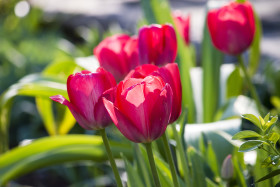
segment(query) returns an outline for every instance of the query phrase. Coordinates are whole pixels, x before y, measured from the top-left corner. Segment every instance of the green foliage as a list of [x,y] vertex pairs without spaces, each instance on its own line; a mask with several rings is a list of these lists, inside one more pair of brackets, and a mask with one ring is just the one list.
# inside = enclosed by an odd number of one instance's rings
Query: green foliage
[[[238,139],[251,138],[254,140],[247,140],[240,146],[239,151],[242,152],[246,152],[259,149],[265,151],[265,154],[258,152],[258,158],[257,162],[259,162],[255,167],[259,167],[259,166],[267,168],[268,167],[272,167],[280,165],[279,161],[280,159],[280,153],[277,149],[276,145],[280,137],[279,132],[272,130],[278,119],[278,116],[271,117],[269,112],[263,119],[260,115],[258,119],[255,115],[247,114],[243,115],[243,117],[251,122],[261,130],[260,134],[253,131],[241,131],[234,135],[232,139]],[[264,170],[263,173],[267,172],[268,174],[257,181],[259,182],[264,180],[269,179],[278,174],[277,170],[271,171],[269,168],[268,171]],[[270,180],[269,183],[271,186],[274,180]],[[262,158],[264,157],[266,159],[260,159],[259,157],[260,153]],[[257,170],[256,172],[258,175],[262,172]]]
[[[52,165],[57,164],[76,161],[89,160],[97,162],[101,162],[107,160],[107,156],[103,145],[102,138],[98,136],[76,135],[69,135],[65,136],[58,136],[43,138],[35,141],[28,145],[16,148],[0,156],[0,186],[1,186],[10,180],[14,179],[22,175],[40,168]],[[131,159],[131,146],[125,142],[116,142],[110,141],[112,151],[115,157],[120,157],[120,153],[122,153]]]

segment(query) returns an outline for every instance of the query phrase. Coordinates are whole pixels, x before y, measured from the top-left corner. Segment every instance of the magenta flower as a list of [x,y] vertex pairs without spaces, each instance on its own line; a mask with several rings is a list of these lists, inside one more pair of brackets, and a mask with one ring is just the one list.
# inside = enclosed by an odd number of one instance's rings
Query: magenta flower
[[131,37],[127,35],[123,34],[119,34],[107,38],[100,43],[94,50],[94,54],[97,58],[100,64],[100,66],[104,68],[111,73],[115,78],[118,81],[122,80],[127,74],[129,71],[139,65],[138,46],[138,39],[135,37]]
[[139,31],[138,44],[139,48],[139,52],[140,64],[154,64],[158,66],[162,66],[168,63],[170,63],[174,62],[177,54],[177,44],[176,35],[174,29],[171,25],[167,24],[163,25],[158,25],[152,24],[154,25],[146,26],[142,27]]
[[116,126],[125,137],[134,142],[148,143],[160,137],[165,131],[169,121],[171,113],[172,103],[172,92],[171,88],[168,83],[165,83],[161,77],[152,75],[144,78],[145,79],[137,78],[130,78],[120,82],[117,88],[116,99],[114,103],[105,98],[103,100],[106,108],[112,120]]
[[140,66],[137,67],[128,74],[125,78],[125,80],[131,78],[140,78],[144,79],[146,77],[150,75],[159,76],[164,80],[164,82],[169,84],[170,85],[173,92],[172,107],[172,111],[169,123],[172,123],[177,120],[181,113],[182,97],[182,91],[180,75],[179,69],[177,63],[169,63],[164,66],[160,68],[156,66],[151,64],[147,64]]
[[114,101],[114,92],[113,87],[116,86],[116,82],[113,76],[107,71],[100,67],[95,74],[88,71],[83,71],[69,76],[67,80],[67,90],[70,102],[61,95],[51,96],[50,98],[55,101],[67,106],[81,127],[90,130],[96,130],[104,128],[112,123],[112,122],[103,104],[102,97],[104,97],[109,100]]
[[189,45],[190,43],[190,36],[189,38],[190,32],[190,15],[185,16],[180,12],[177,11],[173,13],[173,18],[175,25],[178,30],[178,31],[183,38],[185,42],[186,45]]
[[207,18],[207,22],[212,41],[215,47],[221,51],[228,54],[235,55],[241,54],[243,52],[250,46],[253,40],[255,32],[255,27],[254,14],[253,9],[250,3],[247,1],[243,3],[232,2],[227,5],[220,8],[221,9],[213,10],[209,11]]

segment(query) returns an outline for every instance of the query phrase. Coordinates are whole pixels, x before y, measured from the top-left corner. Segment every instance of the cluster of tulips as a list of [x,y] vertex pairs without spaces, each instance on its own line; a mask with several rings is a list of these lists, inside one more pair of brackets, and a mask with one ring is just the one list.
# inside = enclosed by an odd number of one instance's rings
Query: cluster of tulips
[[[62,104],[67,106],[81,127],[90,130],[100,130],[108,153],[109,159],[115,175],[118,186],[123,186],[112,157],[104,129],[113,122],[122,134],[128,139],[137,143],[144,143],[146,146],[154,176],[155,184],[160,185],[156,172],[152,156],[151,147],[151,142],[164,135],[167,126],[177,120],[181,113],[181,104],[182,92],[179,69],[175,62],[177,51],[177,43],[175,29],[169,24],[163,25],[153,25],[141,27],[137,36],[131,36],[124,34],[120,34],[104,39],[94,50],[94,54],[98,59],[100,66],[96,72],[82,71],[69,76],[67,82],[67,89],[69,101],[60,95],[52,96],[51,99]],[[239,2],[231,2],[231,3],[219,9],[209,11],[207,18],[208,27],[214,46],[222,52],[232,55],[239,55],[247,49],[253,41],[255,29],[254,16],[253,10],[249,2],[237,3]],[[174,21],[179,33],[183,36],[187,45],[189,42],[189,17],[183,17],[178,14],[173,14]],[[178,186],[177,175],[172,173],[173,177],[174,185]],[[174,164],[170,163],[170,167],[174,169]]]

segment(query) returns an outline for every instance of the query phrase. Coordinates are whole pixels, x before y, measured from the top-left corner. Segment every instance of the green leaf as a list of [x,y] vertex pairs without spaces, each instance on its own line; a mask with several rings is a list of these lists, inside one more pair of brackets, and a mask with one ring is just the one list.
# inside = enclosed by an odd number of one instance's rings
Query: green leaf
[[260,115],[259,118],[262,128],[264,128],[265,124],[265,121],[264,120]]
[[274,156],[276,155],[271,155],[267,157],[261,164],[262,167],[268,167],[277,166],[279,162],[280,158],[280,156],[278,155]]
[[234,70],[229,76],[227,80],[226,89],[226,98],[235,97],[242,94],[243,82],[243,80],[242,75],[241,75],[239,66],[236,66]]
[[211,169],[215,174],[216,177],[219,177],[220,175],[219,167],[220,169],[220,167],[217,160],[216,154],[212,146],[212,143],[210,142],[208,143],[207,152],[207,162],[209,165]]
[[[103,143],[101,136],[75,135],[68,135],[66,136],[56,136],[39,139],[35,141],[28,145],[22,147],[18,147],[4,154],[0,158],[0,186],[4,185],[5,183],[18,177],[40,168],[57,164],[68,162],[87,160],[98,162],[102,162],[107,160],[107,155]],[[123,142],[115,142],[111,141],[110,143],[112,151],[115,157],[119,158],[121,153],[122,153],[131,159],[132,153],[130,144]]]
[[[7,132],[9,127],[9,115],[12,104],[12,101],[15,96],[19,95],[36,97],[47,98],[51,96],[59,94],[65,96],[63,97],[68,98],[66,90],[66,86],[63,79],[51,76],[45,76],[37,74],[31,74],[33,75],[28,75],[23,78],[17,83],[11,86],[1,95],[0,100],[0,153],[6,151],[8,142],[8,136]],[[48,127],[50,131],[55,129],[52,127]],[[52,123],[51,119],[48,123]]]
[[269,134],[265,136],[266,139],[274,143],[275,144],[276,144],[280,137],[280,135],[278,133],[272,132],[273,133],[269,133]]
[[205,179],[206,178],[203,166],[203,160],[199,154],[196,151],[193,147],[189,147],[187,150],[187,154],[189,159],[192,164],[192,186],[205,186],[207,185]]
[[45,127],[49,135],[57,135],[57,127],[52,111],[52,103],[50,99],[49,98],[45,98],[37,97],[36,100],[36,105],[39,113],[44,122]]
[[222,63],[224,55],[214,47],[212,43],[210,35],[208,29],[206,20],[205,19],[204,26],[203,34],[202,49],[202,57],[203,79],[203,89],[202,93],[203,103],[203,121],[204,123],[211,122],[214,120],[214,116],[218,108],[219,104],[220,81],[220,67]]
[[248,141],[247,141],[240,146],[239,151],[240,152],[246,152],[254,150],[258,148],[264,144],[264,142],[259,140],[250,140]]
[[130,163],[129,162],[125,156],[122,156],[123,161],[124,159],[126,172],[127,173],[128,179],[127,184],[128,182],[128,187],[144,187],[144,183],[143,185],[140,175],[139,177],[139,172],[137,168],[138,167],[134,167],[137,165],[133,165]]
[[265,116],[264,120],[266,124],[269,120],[270,118],[270,113],[269,113]]
[[257,180],[256,183],[258,183],[271,178],[275,176],[280,174],[280,169],[276,169],[278,170],[275,170],[271,172],[263,177]]
[[262,130],[262,126],[258,118],[252,114],[245,114],[241,116],[243,117],[243,118],[248,120],[258,127]]
[[278,116],[274,116],[272,119],[265,124],[264,129],[265,130],[269,129],[272,125],[276,123],[278,119]]
[[258,138],[262,137],[261,135],[253,131],[249,130],[244,130],[246,131],[241,131],[235,134],[232,138],[234,140],[242,139],[247,138]]
[[258,68],[260,59],[260,55],[261,55],[260,51],[260,47],[262,35],[262,29],[261,22],[258,16],[254,10],[255,26],[255,32],[253,41],[249,50],[249,61],[248,68],[250,76],[253,76],[256,72]]

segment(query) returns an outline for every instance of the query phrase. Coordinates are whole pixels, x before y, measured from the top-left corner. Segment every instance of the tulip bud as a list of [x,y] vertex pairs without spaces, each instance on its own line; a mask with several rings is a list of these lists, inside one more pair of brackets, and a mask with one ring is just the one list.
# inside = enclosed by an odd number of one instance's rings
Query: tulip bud
[[96,130],[104,128],[112,123],[107,111],[104,106],[102,99],[103,96],[109,100],[114,101],[114,92],[113,87],[116,86],[116,82],[113,76],[103,68],[99,67],[96,73],[92,73],[88,71],[83,71],[69,76],[67,80],[67,90],[70,102],[61,95],[58,95],[50,97],[53,100],[67,106],[81,127],[90,130]]
[[255,32],[255,28],[254,13],[251,4],[247,1],[243,3],[239,3],[234,1],[225,6],[218,9],[209,11],[207,17],[207,21],[208,27],[212,41],[213,45],[219,50],[227,54],[236,55],[240,54],[246,50],[251,44],[253,40]]
[[123,79],[131,69],[135,69],[134,68],[139,65],[138,44],[138,39],[124,34],[119,34],[107,38],[100,43],[94,50],[94,54],[97,58],[100,64],[100,66],[104,68],[111,73],[112,73],[116,80],[119,81]]
[[189,45],[190,43],[190,36],[189,38],[190,32],[190,15],[184,16],[181,12],[177,11],[172,14],[173,15],[173,19],[176,27],[178,30],[178,31],[183,38],[185,42],[186,45]]
[[167,24],[163,25],[158,25],[152,24],[154,25],[146,26],[142,27],[139,31],[139,38],[138,42],[139,52],[140,64],[154,64],[158,66],[160,66],[165,65],[165,64],[174,62],[177,54],[177,42],[176,35],[174,29],[171,25]]
[[232,156],[230,155],[228,155],[224,160],[222,165],[221,172],[221,177],[225,180],[229,180],[233,177],[234,171],[232,160]]
[[178,65],[175,63],[168,63],[168,64],[160,68],[156,66],[151,64],[147,64],[140,66],[137,67],[128,74],[125,78],[125,80],[129,78],[144,78],[150,75],[159,76],[164,80],[164,82],[169,84],[171,88],[173,93],[172,104],[172,111],[169,123],[172,123],[177,120],[181,113],[182,93],[181,81],[180,76]]
[[172,92],[171,88],[168,83],[166,83],[159,77],[150,75],[143,79],[139,78],[130,78],[120,82],[117,87],[116,98],[115,102],[112,102],[105,98],[103,100],[106,108],[112,120],[116,126],[125,137],[134,142],[139,143],[147,143],[152,141],[158,138],[165,132],[170,116],[171,112],[172,100]]

